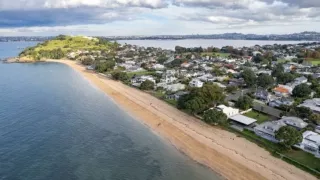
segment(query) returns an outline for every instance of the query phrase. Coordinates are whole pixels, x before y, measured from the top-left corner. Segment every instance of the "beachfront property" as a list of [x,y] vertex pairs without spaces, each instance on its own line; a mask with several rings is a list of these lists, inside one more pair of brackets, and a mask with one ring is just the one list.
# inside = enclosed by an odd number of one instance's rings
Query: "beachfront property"
[[236,115],[229,117],[230,120],[232,124],[238,127],[243,128],[247,127],[251,127],[255,126],[255,124],[257,120],[240,114],[236,114]]
[[298,107],[304,107],[309,108],[315,113],[320,113],[320,98],[312,98],[314,99],[309,99],[304,101],[302,104],[298,105]]
[[180,91],[176,92],[177,93],[167,95],[166,98],[169,99],[178,101],[182,96],[189,94],[189,92],[185,91]]
[[156,82],[153,76],[147,75],[143,75],[139,76],[136,76],[131,79],[131,83],[133,86],[140,87],[141,83],[147,80],[154,82],[152,83],[156,83]]
[[294,117],[291,116],[289,117],[284,116],[279,120],[277,120],[286,124],[286,125],[291,126],[297,129],[297,130],[301,130],[307,127],[308,126],[308,122],[307,124],[304,120],[300,119],[302,118]]
[[233,107],[228,107],[224,105],[218,105],[215,109],[222,112],[226,115],[227,115],[228,118],[235,115],[239,114],[239,109],[231,108]]
[[267,121],[254,127],[254,130],[255,134],[270,141],[277,143],[279,142],[275,137],[276,130],[277,131],[282,127],[287,125],[284,122],[280,121]]
[[303,134],[303,138],[302,142],[294,146],[303,150],[304,151],[314,154],[316,158],[317,157],[320,158],[320,135],[318,133],[311,131],[305,131]]

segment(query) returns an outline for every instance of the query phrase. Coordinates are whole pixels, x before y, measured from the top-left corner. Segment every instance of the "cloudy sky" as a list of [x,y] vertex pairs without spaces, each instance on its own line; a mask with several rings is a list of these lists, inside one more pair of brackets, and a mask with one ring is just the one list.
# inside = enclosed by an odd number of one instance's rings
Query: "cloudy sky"
[[274,33],[281,34],[305,31],[316,31],[320,32],[320,0],[0,0],[0,35],[4,36],[9,35],[55,35],[60,34],[113,36],[138,35],[197,34],[210,34],[230,32],[265,34],[270,34]]

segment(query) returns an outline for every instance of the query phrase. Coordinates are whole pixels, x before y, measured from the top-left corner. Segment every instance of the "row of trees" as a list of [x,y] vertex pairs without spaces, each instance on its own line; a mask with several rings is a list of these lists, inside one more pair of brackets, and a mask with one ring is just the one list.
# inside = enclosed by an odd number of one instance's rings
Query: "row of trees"
[[212,106],[214,106],[219,103],[223,103],[225,98],[225,96],[222,89],[216,85],[214,84],[206,84],[201,88],[197,88],[191,89],[190,93],[181,97],[178,101],[177,106],[179,109],[183,109],[191,113],[198,113],[202,112]]

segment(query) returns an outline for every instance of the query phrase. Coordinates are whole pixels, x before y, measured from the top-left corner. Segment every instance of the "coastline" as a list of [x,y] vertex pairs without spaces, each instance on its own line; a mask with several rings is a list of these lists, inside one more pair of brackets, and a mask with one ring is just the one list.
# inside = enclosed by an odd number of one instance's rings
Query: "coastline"
[[245,180],[270,179],[286,179],[291,180],[310,179],[310,180],[317,178],[283,161],[272,156],[268,152],[257,145],[248,141],[229,132],[212,127],[202,122],[195,118],[184,113],[162,101],[148,94],[125,85],[120,82],[110,80],[90,71],[87,71],[84,66],[80,65],[73,61],[65,60],[49,60],[46,62],[55,62],[62,63],[69,66],[82,75],[93,84],[100,89],[115,101],[120,106],[138,120],[163,137],[167,140],[179,150],[196,161],[212,169],[227,179],[241,179]]

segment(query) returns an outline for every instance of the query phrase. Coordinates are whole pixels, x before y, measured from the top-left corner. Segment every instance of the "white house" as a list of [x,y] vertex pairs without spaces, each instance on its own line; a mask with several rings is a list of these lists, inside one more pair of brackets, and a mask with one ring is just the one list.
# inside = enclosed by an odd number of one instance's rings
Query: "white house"
[[294,146],[301,148],[299,149],[301,149],[305,151],[313,154],[317,157],[320,158],[320,135],[317,133],[310,131],[305,131],[303,134],[303,138],[302,142]]
[[148,75],[145,75],[141,76],[137,76],[131,79],[131,83],[134,87],[135,86],[139,87],[141,84],[143,82],[147,80],[154,82],[152,83],[156,83],[156,82],[153,76]]
[[195,87],[200,88],[202,87],[204,83],[198,79],[196,78],[192,79],[189,83],[190,88],[191,87]]
[[165,69],[165,66],[161,64],[155,64],[151,67],[156,70],[161,70]]
[[239,114],[239,109],[231,108],[233,107],[228,107],[224,105],[220,105],[216,107],[216,109],[222,112],[227,115],[228,118],[235,115]]
[[179,83],[175,84],[167,85],[166,89],[167,91],[176,92],[182,90],[184,90],[186,85]]

